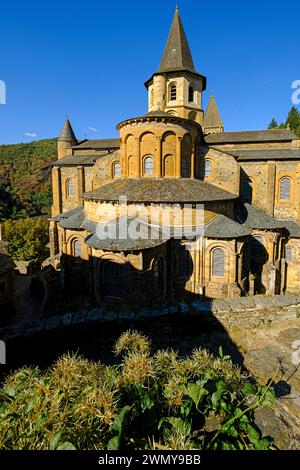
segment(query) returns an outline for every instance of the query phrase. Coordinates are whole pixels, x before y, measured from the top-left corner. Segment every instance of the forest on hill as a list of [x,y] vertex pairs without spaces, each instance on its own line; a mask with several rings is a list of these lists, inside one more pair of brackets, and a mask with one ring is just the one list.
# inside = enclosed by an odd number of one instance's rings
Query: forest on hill
[[45,214],[49,214],[52,199],[51,184],[51,168],[50,164],[57,159],[56,139],[47,139],[34,142],[0,146],[0,222],[9,219],[17,219],[36,216]]

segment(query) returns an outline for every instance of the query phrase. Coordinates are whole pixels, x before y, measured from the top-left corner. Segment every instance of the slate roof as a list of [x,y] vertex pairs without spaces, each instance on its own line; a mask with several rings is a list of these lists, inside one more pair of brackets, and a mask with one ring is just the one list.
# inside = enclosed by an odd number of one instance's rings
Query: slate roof
[[227,132],[212,134],[205,136],[205,141],[209,144],[243,143],[260,142],[283,141],[289,141],[293,140],[298,139],[296,135],[289,129],[275,129],[273,130],[244,131],[238,132]]
[[158,111],[152,111],[142,116],[135,117],[127,119],[118,123],[117,127],[118,131],[122,126],[129,124],[133,122],[145,122],[157,119],[161,119],[164,121],[166,120],[171,122],[183,124],[185,122],[198,128],[198,129],[202,134],[202,128],[200,124],[195,121],[190,120],[179,116],[172,115],[168,113],[166,113],[160,110],[156,110]]
[[67,156],[58,160],[57,160],[50,165],[54,166],[75,166],[82,165],[93,166],[98,159],[104,157],[102,156],[108,155],[108,151],[103,151],[103,153],[99,155],[91,154],[93,155],[73,155]]
[[282,222],[289,232],[291,238],[300,238],[300,225],[295,222],[291,220],[283,220],[279,221]]
[[102,150],[100,149],[107,150],[120,148],[120,139],[118,138],[113,138],[111,139],[93,139],[85,140],[81,142],[77,145],[72,147],[72,148],[77,149],[97,149]]
[[156,111],[151,111],[145,114],[145,116],[147,116],[152,117],[150,116],[157,117],[166,117],[173,116],[168,113],[164,112],[160,110],[154,110]]
[[296,160],[300,159],[300,148],[284,148],[282,149],[269,149],[247,150],[227,150],[229,154],[237,158],[238,161],[273,160]]
[[82,229],[82,225],[84,220],[84,212],[83,208],[80,208],[72,214],[71,215],[60,220],[59,223],[60,226],[66,229],[74,229],[74,230],[78,229]]
[[237,196],[222,189],[200,180],[179,178],[143,178],[139,179],[121,178],[83,195],[83,197],[87,199],[107,201],[119,201],[119,196],[126,196],[129,202],[148,202],[173,203],[177,202],[184,203],[196,203],[221,200],[235,200]]
[[204,236],[210,238],[214,238],[227,239],[243,237],[251,235],[251,230],[248,228],[227,217],[223,215],[219,215],[209,223],[206,227],[204,232]]
[[[142,219],[138,219],[134,217],[118,218],[109,222],[109,225],[105,222],[101,230],[101,223],[97,224],[97,230],[85,239],[86,244],[96,249],[100,249],[110,251],[138,251],[159,246],[166,242],[169,238],[163,234],[161,227],[151,227]],[[132,233],[130,232],[133,222],[134,224]],[[111,234],[116,236],[109,235]]]
[[77,140],[76,137],[69,120],[70,119],[66,118],[65,122],[59,137],[58,140],[59,141],[70,142],[76,142],[77,144]]
[[212,94],[211,96],[205,113],[204,122],[204,128],[211,127],[223,127],[223,123],[216,103],[215,98]]
[[171,71],[185,70],[191,72],[196,73],[190,49],[183,26],[180,16],[178,8],[176,9],[172,24],[162,58],[158,71],[160,73]]
[[78,212],[82,210],[82,207],[77,207],[67,211],[66,211],[62,213],[58,214],[58,215],[51,218],[49,220],[57,222],[59,222],[70,217]]
[[0,274],[4,274],[9,272],[13,270],[16,266],[12,259],[7,255],[2,253],[0,253]]
[[247,227],[253,229],[257,229],[276,230],[285,228],[284,222],[279,220],[275,219],[261,210],[248,203],[245,203],[243,208],[237,215],[237,219],[239,223],[243,223]]

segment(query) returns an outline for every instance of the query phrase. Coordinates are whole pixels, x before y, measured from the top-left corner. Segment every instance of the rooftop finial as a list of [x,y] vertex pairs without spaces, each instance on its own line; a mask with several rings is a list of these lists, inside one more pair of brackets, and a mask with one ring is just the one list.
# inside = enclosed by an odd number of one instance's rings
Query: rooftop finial
[[178,3],[176,3],[176,11],[180,10],[179,9]]

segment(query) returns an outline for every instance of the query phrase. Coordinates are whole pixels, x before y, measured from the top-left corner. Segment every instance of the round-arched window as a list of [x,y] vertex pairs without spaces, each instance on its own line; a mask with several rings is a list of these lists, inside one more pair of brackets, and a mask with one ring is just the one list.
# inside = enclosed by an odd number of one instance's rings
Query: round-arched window
[[212,174],[212,164],[211,160],[207,159],[204,160],[203,169],[203,173],[204,177],[210,177]]
[[175,83],[171,83],[173,84],[170,84],[169,89],[169,101],[176,101],[177,97],[177,87]]
[[77,239],[73,242],[73,253],[72,253],[75,258],[77,258],[81,257],[82,253],[82,245],[81,240]]
[[288,177],[283,177],[280,181],[280,200],[290,200],[291,194],[291,179]]
[[113,164],[113,175],[114,179],[116,177],[120,177],[121,175],[121,167],[120,163],[117,162]]
[[74,186],[73,181],[72,179],[68,179],[66,182],[66,194],[67,198],[72,197],[74,194]]
[[147,175],[153,174],[153,157],[151,156],[146,156],[144,160],[144,174]]
[[215,277],[224,277],[225,269],[225,254],[223,249],[221,248],[215,248],[212,252],[212,258],[211,262],[212,270],[212,275]]

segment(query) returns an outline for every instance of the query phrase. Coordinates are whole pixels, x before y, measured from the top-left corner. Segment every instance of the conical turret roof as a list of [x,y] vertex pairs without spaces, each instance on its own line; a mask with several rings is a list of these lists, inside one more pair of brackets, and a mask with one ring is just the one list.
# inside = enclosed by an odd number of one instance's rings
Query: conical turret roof
[[205,114],[204,121],[204,127],[207,128],[219,127],[223,127],[223,123],[218,109],[214,95],[211,95]]
[[76,137],[69,120],[70,119],[66,118],[65,122],[59,137],[58,139],[59,141],[70,142],[77,142],[77,141]]
[[158,71],[158,73],[168,72],[172,71],[185,70],[194,73],[196,73],[190,49],[179,12],[178,8],[177,6],[175,13],[173,21],[169,35]]

